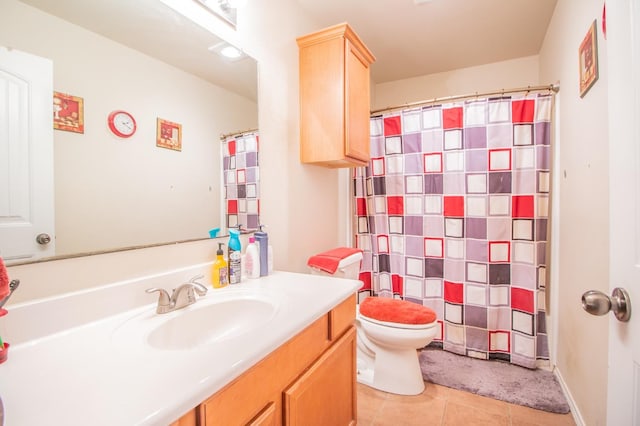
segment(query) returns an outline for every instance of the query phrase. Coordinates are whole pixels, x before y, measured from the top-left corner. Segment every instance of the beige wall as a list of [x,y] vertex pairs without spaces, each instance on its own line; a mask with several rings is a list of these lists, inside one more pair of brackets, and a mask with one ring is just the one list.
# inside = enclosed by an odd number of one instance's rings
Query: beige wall
[[338,177],[340,171],[311,165],[302,165],[299,161],[299,125],[298,50],[295,38],[321,28],[305,15],[294,0],[264,1],[249,1],[251,5],[246,28],[253,36],[246,39],[248,49],[259,60],[259,120],[261,132],[261,195],[263,199],[261,214],[274,249],[274,263],[276,269],[300,272],[307,272],[306,260],[312,255],[346,242],[340,236],[341,223],[348,219],[343,215],[339,216]]
[[471,94],[523,87],[541,84],[553,83],[549,81],[539,81],[538,71],[539,73],[538,56],[530,56],[517,59],[422,76],[375,85],[372,100],[372,111],[398,105],[441,97]]
[[[558,166],[560,187],[554,202],[559,202],[559,239],[557,273],[559,280],[549,284],[556,287],[557,300],[550,301],[557,304],[557,368],[571,392],[586,425],[602,425],[606,424],[607,353],[608,319],[586,314],[581,307],[581,294],[587,290],[594,289],[608,293],[609,256],[608,221],[608,180],[609,168],[608,164],[607,79],[607,44],[601,33],[600,20],[603,4],[601,0],[559,0],[540,53],[540,76],[542,80],[560,81],[559,137],[557,141],[559,148]],[[578,47],[592,22],[598,18],[599,79],[583,99],[579,97]]]

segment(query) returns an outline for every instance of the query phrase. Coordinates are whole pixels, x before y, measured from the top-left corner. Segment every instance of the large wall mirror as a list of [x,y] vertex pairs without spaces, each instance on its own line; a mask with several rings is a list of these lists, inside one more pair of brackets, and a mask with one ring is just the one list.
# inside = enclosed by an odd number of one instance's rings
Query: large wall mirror
[[[224,41],[180,15],[157,0],[2,0],[11,16],[0,20],[0,44],[53,60],[54,91],[82,98],[84,106],[84,133],[54,130],[55,257],[207,238],[210,228],[225,228],[221,136],[258,128],[257,93],[257,62],[249,57],[233,60],[222,59],[216,52]],[[181,150],[160,147],[156,145],[158,118],[182,125]],[[108,129],[108,116],[114,110],[125,110],[134,116],[138,130],[132,137],[120,138]]]

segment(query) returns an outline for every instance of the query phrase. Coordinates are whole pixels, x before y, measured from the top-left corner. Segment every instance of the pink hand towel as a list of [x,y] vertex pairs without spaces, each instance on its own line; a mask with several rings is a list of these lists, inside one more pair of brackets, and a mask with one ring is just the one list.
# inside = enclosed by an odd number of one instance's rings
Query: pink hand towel
[[9,295],[10,291],[9,284],[9,277],[3,260],[0,256],[0,300],[2,300]]

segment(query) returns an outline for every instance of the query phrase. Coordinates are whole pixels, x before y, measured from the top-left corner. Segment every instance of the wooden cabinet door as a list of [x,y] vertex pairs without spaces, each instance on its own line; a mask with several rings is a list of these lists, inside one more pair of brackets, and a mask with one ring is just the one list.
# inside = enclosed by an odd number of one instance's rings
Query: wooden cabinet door
[[345,137],[344,114],[345,97],[344,88],[344,39],[334,37],[320,43],[314,43],[307,46],[301,47],[299,55],[300,65],[300,124],[301,146],[300,158],[303,163],[321,163],[344,158],[344,143]]
[[284,424],[288,426],[319,426],[334,425],[339,426],[356,424],[357,416],[356,385],[356,328],[352,327],[330,348],[296,381],[284,392]]
[[370,96],[369,63],[360,52],[347,40],[345,63],[346,61],[346,100],[346,118],[345,155],[353,159],[362,161],[366,164],[370,158]]

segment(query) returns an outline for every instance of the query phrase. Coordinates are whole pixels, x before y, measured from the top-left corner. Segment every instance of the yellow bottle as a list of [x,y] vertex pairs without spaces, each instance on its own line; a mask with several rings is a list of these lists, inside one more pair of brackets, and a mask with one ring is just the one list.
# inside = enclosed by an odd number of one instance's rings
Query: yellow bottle
[[212,284],[213,288],[221,288],[227,286],[228,282],[228,268],[227,263],[223,257],[224,253],[221,246],[225,243],[219,243],[219,248],[216,253],[217,257],[216,261],[213,263],[212,272]]

